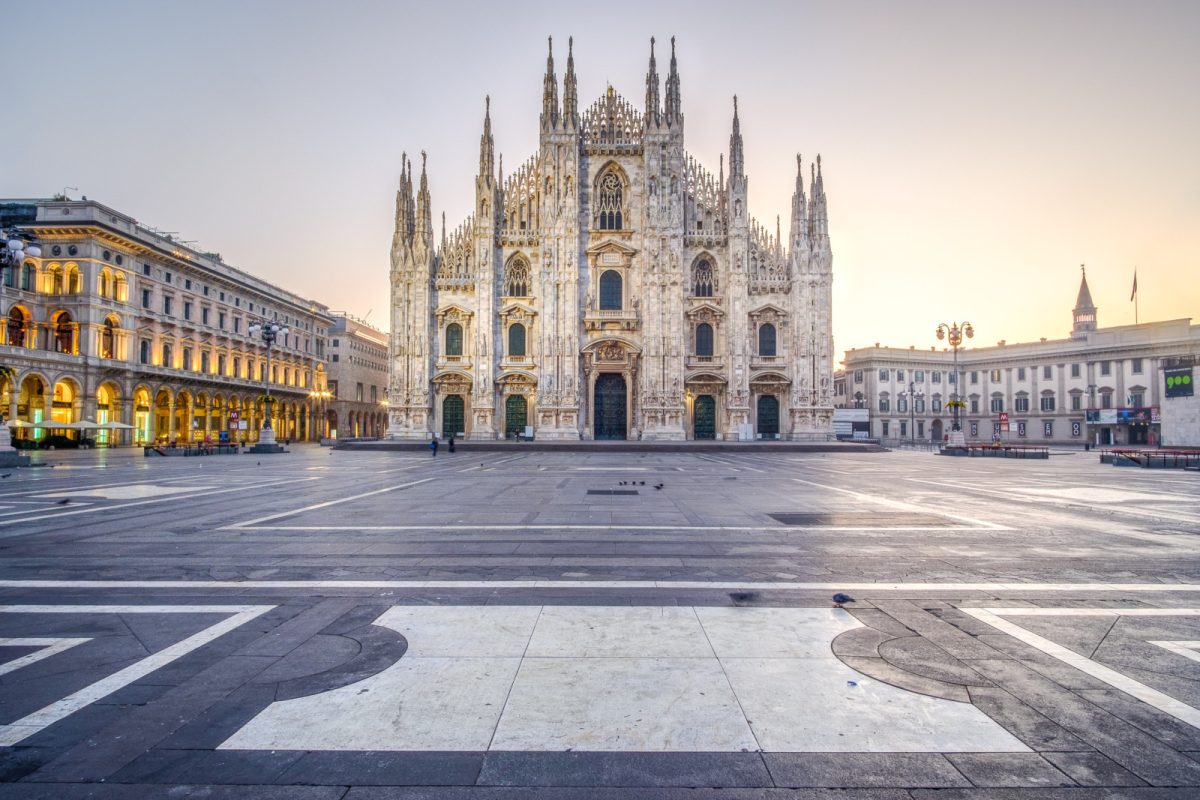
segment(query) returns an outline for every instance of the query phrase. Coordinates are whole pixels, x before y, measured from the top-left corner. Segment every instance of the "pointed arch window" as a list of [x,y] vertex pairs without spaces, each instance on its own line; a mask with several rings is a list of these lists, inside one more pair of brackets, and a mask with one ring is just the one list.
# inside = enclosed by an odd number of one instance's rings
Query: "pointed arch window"
[[526,330],[524,325],[518,323],[510,325],[508,329],[508,356],[526,356]]
[[693,297],[713,297],[716,289],[716,278],[712,262],[705,258],[701,258],[695,264],[693,270]]
[[463,356],[463,330],[461,325],[457,323],[450,323],[446,328],[446,356]]
[[770,323],[766,323],[760,326],[758,336],[759,356],[774,356],[777,354],[776,347],[776,330],[774,325]]
[[701,323],[696,327],[695,339],[696,355],[702,357],[712,357],[714,349],[714,334],[712,325],[708,323]]
[[513,297],[530,297],[530,270],[528,262],[522,256],[515,256],[508,264],[505,269],[504,282],[504,296]]
[[599,283],[599,310],[619,310],[623,309],[622,286],[622,277],[616,270],[608,270],[601,275]]
[[623,230],[623,182],[616,170],[610,168],[601,175],[597,183],[596,196],[596,227],[600,230]]

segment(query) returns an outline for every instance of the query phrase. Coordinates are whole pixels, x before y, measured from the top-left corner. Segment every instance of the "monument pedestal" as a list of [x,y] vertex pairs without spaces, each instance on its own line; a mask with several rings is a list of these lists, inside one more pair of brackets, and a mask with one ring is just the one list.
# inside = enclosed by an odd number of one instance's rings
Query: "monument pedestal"
[[30,457],[11,446],[11,434],[7,424],[0,423],[0,468],[10,468],[30,465]]
[[278,454],[286,452],[285,448],[277,444],[273,428],[263,428],[260,433],[258,442],[247,451],[254,454]]

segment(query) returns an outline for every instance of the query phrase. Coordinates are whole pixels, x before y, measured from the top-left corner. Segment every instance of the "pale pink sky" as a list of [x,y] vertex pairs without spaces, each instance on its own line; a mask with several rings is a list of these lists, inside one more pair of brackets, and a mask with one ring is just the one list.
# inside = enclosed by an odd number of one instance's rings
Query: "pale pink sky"
[[496,145],[514,167],[535,150],[547,35],[554,35],[560,82],[568,34],[574,36],[582,106],[612,85],[637,106],[642,103],[649,36],[677,37],[688,150],[714,171],[728,142],[732,94],[739,95],[752,213],[768,226],[789,210],[796,152],[823,155],[834,251],[836,347],[932,345],[936,322],[970,318],[982,343],[1065,336],[1083,261],[1103,326],[1133,322],[1129,283],[1138,267],[1142,321],[1200,315],[1200,2],[642,3],[534,3],[92,2],[10,4],[6,11],[4,161],[0,197],[47,196],[67,187],[223,254],[232,263],[303,294],[386,327],[388,252],[401,151],[428,150],[433,203],[453,228],[471,209],[484,95],[491,93]]

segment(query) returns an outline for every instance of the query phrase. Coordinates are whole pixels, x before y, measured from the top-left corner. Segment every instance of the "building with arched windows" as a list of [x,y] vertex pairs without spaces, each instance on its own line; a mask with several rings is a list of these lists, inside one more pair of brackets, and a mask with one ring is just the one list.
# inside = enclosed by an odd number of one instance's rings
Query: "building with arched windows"
[[[100,444],[141,444],[219,441],[221,431],[245,442],[255,442],[268,407],[279,439],[314,439],[326,433],[315,414],[314,390],[324,389],[324,346],[330,320],[325,308],[227,264],[216,254],[199,251],[92,200],[0,200],[0,223],[36,238],[42,253],[0,276],[0,312],[4,314],[0,345],[0,414],[14,423],[14,438],[39,441],[55,435],[93,439]],[[262,340],[249,335],[250,323],[273,320],[290,328],[272,347],[270,367]],[[271,383],[272,404],[265,403],[264,380]],[[132,428],[102,428],[112,422]]]
[[807,193],[799,157],[787,239],[778,220],[773,232],[749,216],[740,116],[735,97],[727,166],[723,154],[715,175],[685,150],[681,82],[673,46],[665,85],[660,84],[652,41],[644,105],[639,109],[609,88],[588,109],[579,110],[573,54],[569,49],[560,102],[552,52],[547,59],[537,153],[507,175],[495,151],[488,100],[481,134],[474,213],[454,230],[435,236],[424,152],[419,179],[404,157],[391,253],[391,319],[388,437],[409,439],[453,432],[477,439],[511,437],[532,428],[539,439],[826,439],[832,432],[831,254],[820,157],[811,166]]

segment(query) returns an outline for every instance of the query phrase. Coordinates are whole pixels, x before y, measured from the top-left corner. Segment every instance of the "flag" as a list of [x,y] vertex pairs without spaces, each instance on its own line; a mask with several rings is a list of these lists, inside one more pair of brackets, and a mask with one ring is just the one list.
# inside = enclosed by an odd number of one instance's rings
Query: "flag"
[[1130,300],[1131,302],[1135,299],[1137,292],[1137,273],[1135,267],[1135,272],[1133,280],[1132,289]]

